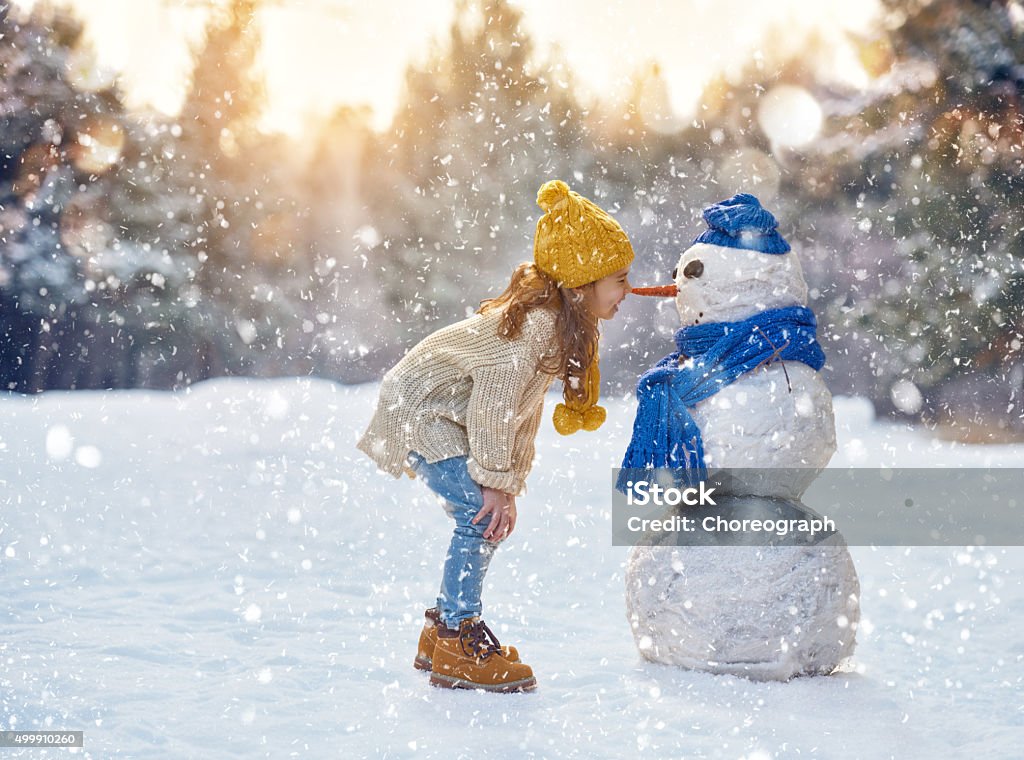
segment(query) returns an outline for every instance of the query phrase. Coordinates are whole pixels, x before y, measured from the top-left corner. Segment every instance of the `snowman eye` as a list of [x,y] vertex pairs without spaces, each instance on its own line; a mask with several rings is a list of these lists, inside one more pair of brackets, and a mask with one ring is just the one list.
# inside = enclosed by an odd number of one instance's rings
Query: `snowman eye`
[[699,259],[695,259],[687,264],[684,268],[683,273],[684,277],[690,279],[698,278],[702,275],[704,267],[702,263]]
[[677,277],[678,267],[674,267],[672,271],[672,275],[671,275],[673,282]]

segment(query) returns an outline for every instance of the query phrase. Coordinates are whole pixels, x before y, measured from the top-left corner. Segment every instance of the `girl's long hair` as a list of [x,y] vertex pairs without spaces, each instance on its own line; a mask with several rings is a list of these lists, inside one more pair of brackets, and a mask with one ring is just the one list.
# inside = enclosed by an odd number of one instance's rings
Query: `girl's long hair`
[[498,335],[515,340],[520,334],[527,314],[531,309],[544,308],[556,313],[557,351],[543,358],[540,369],[563,380],[563,396],[566,402],[585,400],[587,386],[585,378],[595,359],[599,337],[597,321],[586,308],[581,291],[560,287],[551,277],[540,271],[532,262],[525,262],[517,266],[506,289],[496,298],[482,300],[478,313],[484,314],[503,309]]

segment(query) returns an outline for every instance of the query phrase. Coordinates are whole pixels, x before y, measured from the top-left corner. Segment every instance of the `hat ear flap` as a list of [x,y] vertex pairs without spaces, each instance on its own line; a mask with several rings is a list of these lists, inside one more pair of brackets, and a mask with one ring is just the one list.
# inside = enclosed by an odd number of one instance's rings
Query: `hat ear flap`
[[585,395],[582,399],[566,399],[565,403],[559,403],[554,411],[553,420],[554,427],[561,435],[570,435],[580,430],[595,431],[605,422],[607,414],[606,409],[598,405],[600,386],[599,357],[595,352],[594,360],[587,369],[584,378]]

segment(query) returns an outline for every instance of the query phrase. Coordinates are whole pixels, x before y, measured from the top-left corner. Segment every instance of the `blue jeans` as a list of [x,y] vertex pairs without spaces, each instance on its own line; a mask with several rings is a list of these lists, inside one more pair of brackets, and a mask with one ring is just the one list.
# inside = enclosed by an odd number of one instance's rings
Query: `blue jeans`
[[484,578],[498,543],[486,540],[483,535],[491,518],[486,517],[477,524],[471,522],[484,504],[482,489],[469,475],[466,456],[458,456],[430,463],[413,450],[408,457],[410,466],[429,488],[442,498],[446,513],[455,520],[455,528],[445,560],[440,592],[437,601],[441,619],[449,628],[457,628],[462,620],[482,614],[481,594]]

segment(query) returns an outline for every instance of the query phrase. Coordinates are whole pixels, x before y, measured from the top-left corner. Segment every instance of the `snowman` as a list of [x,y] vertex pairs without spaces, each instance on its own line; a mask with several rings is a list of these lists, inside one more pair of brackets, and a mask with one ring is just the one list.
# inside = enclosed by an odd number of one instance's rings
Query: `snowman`
[[[670,468],[676,481],[721,480],[726,499],[717,509],[728,514],[815,514],[799,500],[833,455],[836,445],[831,395],[819,372],[826,358],[817,340],[815,315],[806,307],[807,289],[797,256],[777,230],[777,220],[752,195],[741,193],[704,210],[707,228],[680,257],[671,286],[634,289],[634,294],[674,296],[682,325],[675,335],[676,350],[643,375],[637,385],[638,410],[618,487],[650,468]],[[832,672],[853,650],[859,614],[859,585],[853,562],[839,533],[811,545],[723,546],[664,546],[657,540],[632,548],[627,568],[627,611],[639,650],[646,659],[701,670],[772,680]]]

